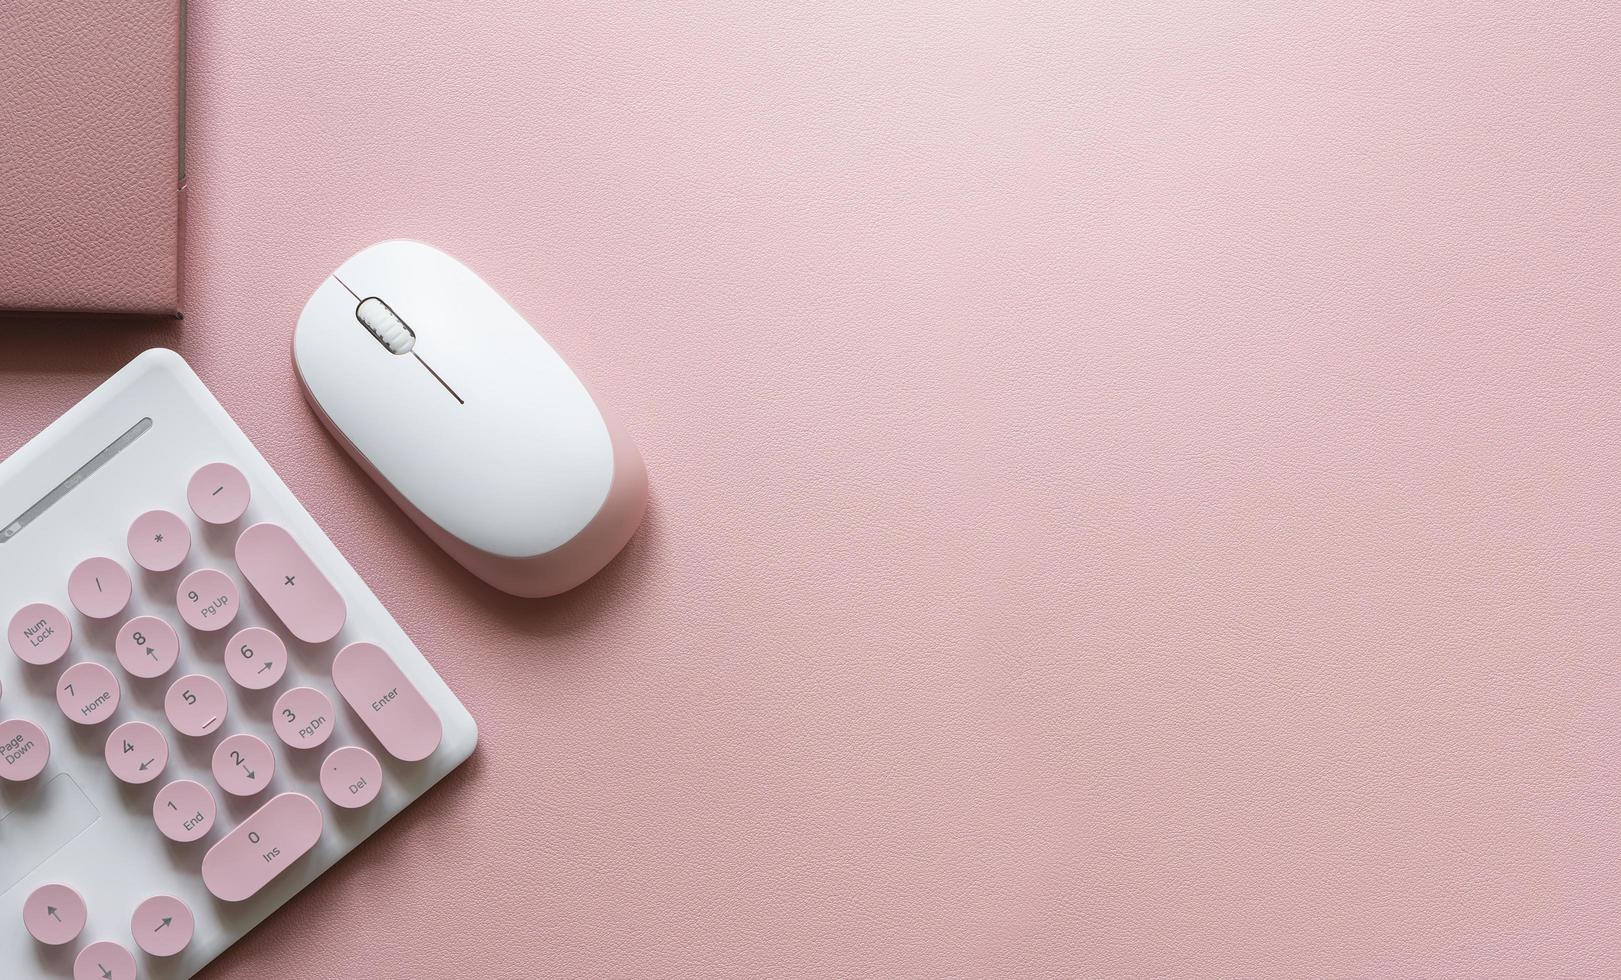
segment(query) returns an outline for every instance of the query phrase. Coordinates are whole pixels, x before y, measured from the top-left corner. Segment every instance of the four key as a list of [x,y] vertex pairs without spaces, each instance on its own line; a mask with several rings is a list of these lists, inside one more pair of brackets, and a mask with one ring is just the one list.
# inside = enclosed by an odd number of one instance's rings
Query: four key
[[120,780],[130,785],[141,785],[152,781],[162,774],[167,764],[169,751],[166,739],[156,728],[146,722],[132,721],[119,726],[109,736],[104,749],[104,756],[110,771]]

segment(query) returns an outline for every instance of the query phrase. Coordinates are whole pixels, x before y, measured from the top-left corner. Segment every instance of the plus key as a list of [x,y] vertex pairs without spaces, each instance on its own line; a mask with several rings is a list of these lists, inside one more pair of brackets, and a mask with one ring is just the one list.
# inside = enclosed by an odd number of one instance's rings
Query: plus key
[[235,546],[235,558],[244,577],[294,636],[305,643],[322,643],[336,636],[346,621],[346,606],[343,599],[288,531],[279,525],[266,522],[254,525],[243,532]]

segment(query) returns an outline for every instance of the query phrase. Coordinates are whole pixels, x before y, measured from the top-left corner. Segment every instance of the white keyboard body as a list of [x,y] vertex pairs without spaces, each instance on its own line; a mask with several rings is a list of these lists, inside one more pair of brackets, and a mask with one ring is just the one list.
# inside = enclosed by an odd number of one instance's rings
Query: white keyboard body
[[[0,628],[23,605],[48,602],[70,617],[74,639],[65,657],[45,667],[24,663],[0,640],[0,719],[31,720],[49,737],[50,757],[42,773],[23,782],[0,782],[0,976],[12,980],[60,980],[74,976],[76,956],[91,944],[108,939],[130,950],[141,978],[181,980],[192,976],[471,755],[478,736],[473,718],[181,357],[168,350],[144,352],[0,466],[0,533],[146,419],[152,424],[0,543]],[[347,619],[335,639],[313,644],[299,643],[245,579],[232,551],[243,528],[271,521],[287,529],[347,603]],[[301,792],[321,808],[322,830],[315,846],[245,901],[218,901],[205,885],[199,869],[208,850],[275,796]],[[437,715],[444,729],[438,748],[420,762],[392,758],[335,688],[330,669],[338,651],[357,640],[383,647]],[[114,654],[114,634],[128,619],[147,614],[165,619],[180,633],[180,661],[160,678],[140,679],[123,670]],[[230,680],[222,658],[226,641],[245,626],[266,626],[287,642],[286,675],[268,690],[250,691]],[[220,569],[238,585],[241,606],[229,629],[203,633],[186,625],[176,611],[178,581],[200,567]],[[116,559],[129,571],[134,590],[125,612],[94,621],[78,613],[68,596],[68,575],[82,559],[97,555]],[[125,537],[134,518],[155,508],[171,511],[189,524],[193,547],[178,570],[145,572],[131,558]],[[110,731],[134,719],[151,723],[168,739],[167,769],[153,782],[132,786],[114,777],[103,754]],[[257,735],[275,752],[275,771],[266,791],[247,798],[222,792],[210,765],[217,743],[236,732]],[[327,692],[336,708],[334,733],[319,749],[293,749],[273,732],[272,716],[278,695],[301,685]],[[72,722],[58,705],[56,685],[67,666],[90,660],[110,667],[123,692],[114,715],[91,726]],[[227,526],[205,525],[187,504],[187,481],[200,467],[219,460],[246,475],[252,499],[243,518]],[[213,829],[197,842],[173,843],[154,824],[154,798],[164,786],[182,778],[207,786],[219,806]],[[165,695],[174,679],[191,672],[213,677],[225,691],[229,709],[221,726],[201,738],[179,734],[165,716]],[[332,805],[320,786],[320,767],[332,749],[353,745],[369,750],[382,765],[382,790],[368,806],[351,810]],[[86,905],[85,927],[75,942],[46,946],[24,929],[24,903],[35,889],[53,882],[76,889]],[[139,904],[157,894],[179,898],[195,917],[194,937],[179,954],[152,957],[132,942],[132,915]]]

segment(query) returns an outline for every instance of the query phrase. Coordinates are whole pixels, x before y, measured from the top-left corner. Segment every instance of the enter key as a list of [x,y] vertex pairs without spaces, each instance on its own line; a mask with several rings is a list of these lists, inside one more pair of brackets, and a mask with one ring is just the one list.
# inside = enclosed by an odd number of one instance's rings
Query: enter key
[[442,724],[436,713],[385,650],[370,642],[357,642],[344,647],[333,661],[332,674],[333,682],[347,702],[390,754],[401,761],[414,762],[425,759],[437,749],[442,737]]

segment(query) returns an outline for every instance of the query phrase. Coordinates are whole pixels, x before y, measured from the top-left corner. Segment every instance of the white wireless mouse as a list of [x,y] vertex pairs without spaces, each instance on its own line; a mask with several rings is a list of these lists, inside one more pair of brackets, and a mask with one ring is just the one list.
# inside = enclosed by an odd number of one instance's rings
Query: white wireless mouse
[[295,368],[309,402],[334,436],[428,536],[475,575],[502,591],[527,598],[553,595],[577,586],[605,566],[633,536],[645,511],[648,478],[638,450],[550,345],[482,279],[451,256],[421,243],[398,240],[377,243],[347,260],[315,290],[300,315],[293,340]]

